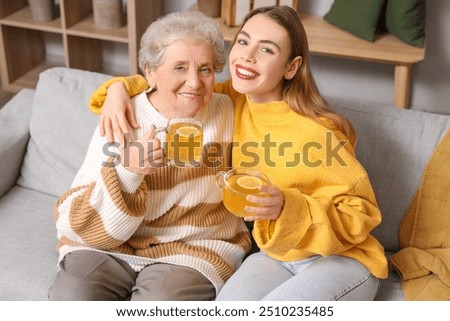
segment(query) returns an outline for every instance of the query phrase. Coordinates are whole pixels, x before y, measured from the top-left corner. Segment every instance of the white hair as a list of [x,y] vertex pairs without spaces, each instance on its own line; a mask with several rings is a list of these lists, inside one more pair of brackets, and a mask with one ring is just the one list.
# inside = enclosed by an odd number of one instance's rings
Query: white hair
[[165,52],[166,47],[181,39],[204,40],[213,47],[214,57],[213,65],[216,72],[221,72],[225,66],[226,60],[226,56],[223,35],[219,26],[215,20],[200,12],[173,12],[158,19],[149,26],[141,38],[139,54],[139,68],[144,72],[146,66],[150,68],[156,68],[161,62]]

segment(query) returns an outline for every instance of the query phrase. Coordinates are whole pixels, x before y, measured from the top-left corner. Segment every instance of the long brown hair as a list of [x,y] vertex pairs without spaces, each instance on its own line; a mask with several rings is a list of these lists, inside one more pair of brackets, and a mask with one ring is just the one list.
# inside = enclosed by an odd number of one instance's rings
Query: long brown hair
[[[249,19],[258,14],[262,14],[272,19],[286,30],[289,36],[291,45],[291,51],[289,61],[291,61],[298,56],[302,57],[302,63],[295,76],[291,79],[285,79],[283,85],[283,98],[290,106],[294,111],[301,115],[323,122],[323,118],[327,119],[332,122],[334,128],[346,135],[352,145],[356,145],[356,136],[354,128],[349,120],[331,110],[330,106],[327,102],[321,95],[311,72],[310,67],[309,47],[305,30],[298,14],[295,10],[287,6],[271,6],[269,7],[263,7],[252,10],[245,18],[241,26],[241,29]],[[323,124],[330,127],[327,121]]]

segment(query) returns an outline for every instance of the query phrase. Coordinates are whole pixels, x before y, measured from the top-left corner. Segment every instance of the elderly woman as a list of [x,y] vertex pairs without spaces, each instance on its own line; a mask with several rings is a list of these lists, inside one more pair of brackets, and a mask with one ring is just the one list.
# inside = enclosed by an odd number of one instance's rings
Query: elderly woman
[[[220,191],[215,185],[216,172],[229,169],[229,157],[227,147],[231,142],[233,126],[233,106],[228,96],[213,94],[214,72],[222,69],[226,60],[222,34],[214,20],[199,13],[171,13],[153,23],[142,37],[139,55],[139,64],[151,89],[133,98],[132,103],[140,127],[133,132],[133,141],[128,140],[126,145],[110,144],[97,130],[92,139],[86,158],[71,187],[56,203],[55,217],[59,241],[59,273],[49,293],[50,300],[211,300],[240,264],[251,243],[249,233],[243,221],[227,211],[222,204]],[[180,167],[164,164],[161,143],[154,135],[154,127],[164,127],[172,117],[193,117],[203,122],[204,146],[212,146],[214,159],[195,167]]]

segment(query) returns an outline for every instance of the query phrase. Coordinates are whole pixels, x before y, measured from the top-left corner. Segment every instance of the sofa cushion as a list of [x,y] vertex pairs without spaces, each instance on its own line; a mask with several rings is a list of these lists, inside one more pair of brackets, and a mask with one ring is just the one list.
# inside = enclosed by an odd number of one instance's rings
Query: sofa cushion
[[0,234],[2,242],[0,249],[0,301],[7,300],[46,300],[48,289],[56,276],[58,256],[56,249],[57,236],[52,213],[56,197],[16,186],[0,199]]
[[426,14],[426,5],[425,0],[408,0],[402,1],[394,0],[390,0],[387,2],[385,23],[387,30],[403,41],[409,44],[420,48],[424,47]]
[[366,40],[370,41],[374,40],[378,23],[385,0],[368,0],[364,1],[356,0],[335,0],[330,9],[324,16],[324,19],[330,23],[359,37]]
[[436,146],[450,127],[450,116],[401,109],[377,103],[350,101],[338,98],[329,98],[330,103],[336,111],[345,116],[353,123],[356,129],[358,138],[356,153],[359,160],[366,169],[371,181],[383,216],[382,223],[375,229],[373,234],[384,245],[385,249],[395,252],[399,250],[398,233],[398,227],[419,185],[423,171]]
[[30,106],[35,91],[31,89],[23,89],[10,100],[0,111],[0,135],[1,139],[0,150],[0,197],[4,195],[15,184],[20,173],[20,168],[29,138],[29,124],[31,115]]
[[111,77],[103,74],[60,67],[45,70],[40,76],[32,106],[32,114],[30,124],[30,133],[31,137],[27,147],[27,153],[21,169],[21,175],[18,181],[18,185],[55,196],[60,195],[69,189],[75,175],[82,164],[93,132],[98,122],[98,117],[91,112],[88,107],[88,101],[92,93],[98,86]]
[[[375,301],[403,301],[404,299],[403,291],[400,277],[394,269],[390,268],[388,274],[388,278],[381,280],[378,292],[375,298]],[[387,251],[385,254],[389,261],[391,256],[395,253]]]

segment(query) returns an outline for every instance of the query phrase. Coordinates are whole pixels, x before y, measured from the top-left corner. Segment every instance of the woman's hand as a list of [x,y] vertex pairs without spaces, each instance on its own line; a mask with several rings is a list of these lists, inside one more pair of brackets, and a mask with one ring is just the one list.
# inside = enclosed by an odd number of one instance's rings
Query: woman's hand
[[284,195],[278,187],[274,185],[268,185],[264,186],[261,186],[260,191],[267,193],[270,196],[266,197],[260,197],[253,195],[248,195],[246,199],[250,202],[257,204],[261,206],[246,206],[245,209],[247,212],[255,214],[252,216],[248,216],[244,218],[245,221],[266,220],[276,220],[281,213],[284,203]]
[[102,107],[99,123],[99,129],[102,136],[106,136],[109,142],[114,142],[114,136],[116,136],[121,145],[124,146],[125,142],[125,134],[128,141],[134,141],[135,138],[131,127],[138,128],[139,126],[136,120],[130,97],[124,83],[121,81],[117,81],[110,85],[107,91],[106,99]]
[[121,150],[120,160],[122,165],[128,170],[134,173],[146,175],[154,173],[160,167],[164,166],[164,152],[161,146],[160,140],[154,137],[155,126],[153,124],[151,128],[143,137],[135,141],[128,141]]

